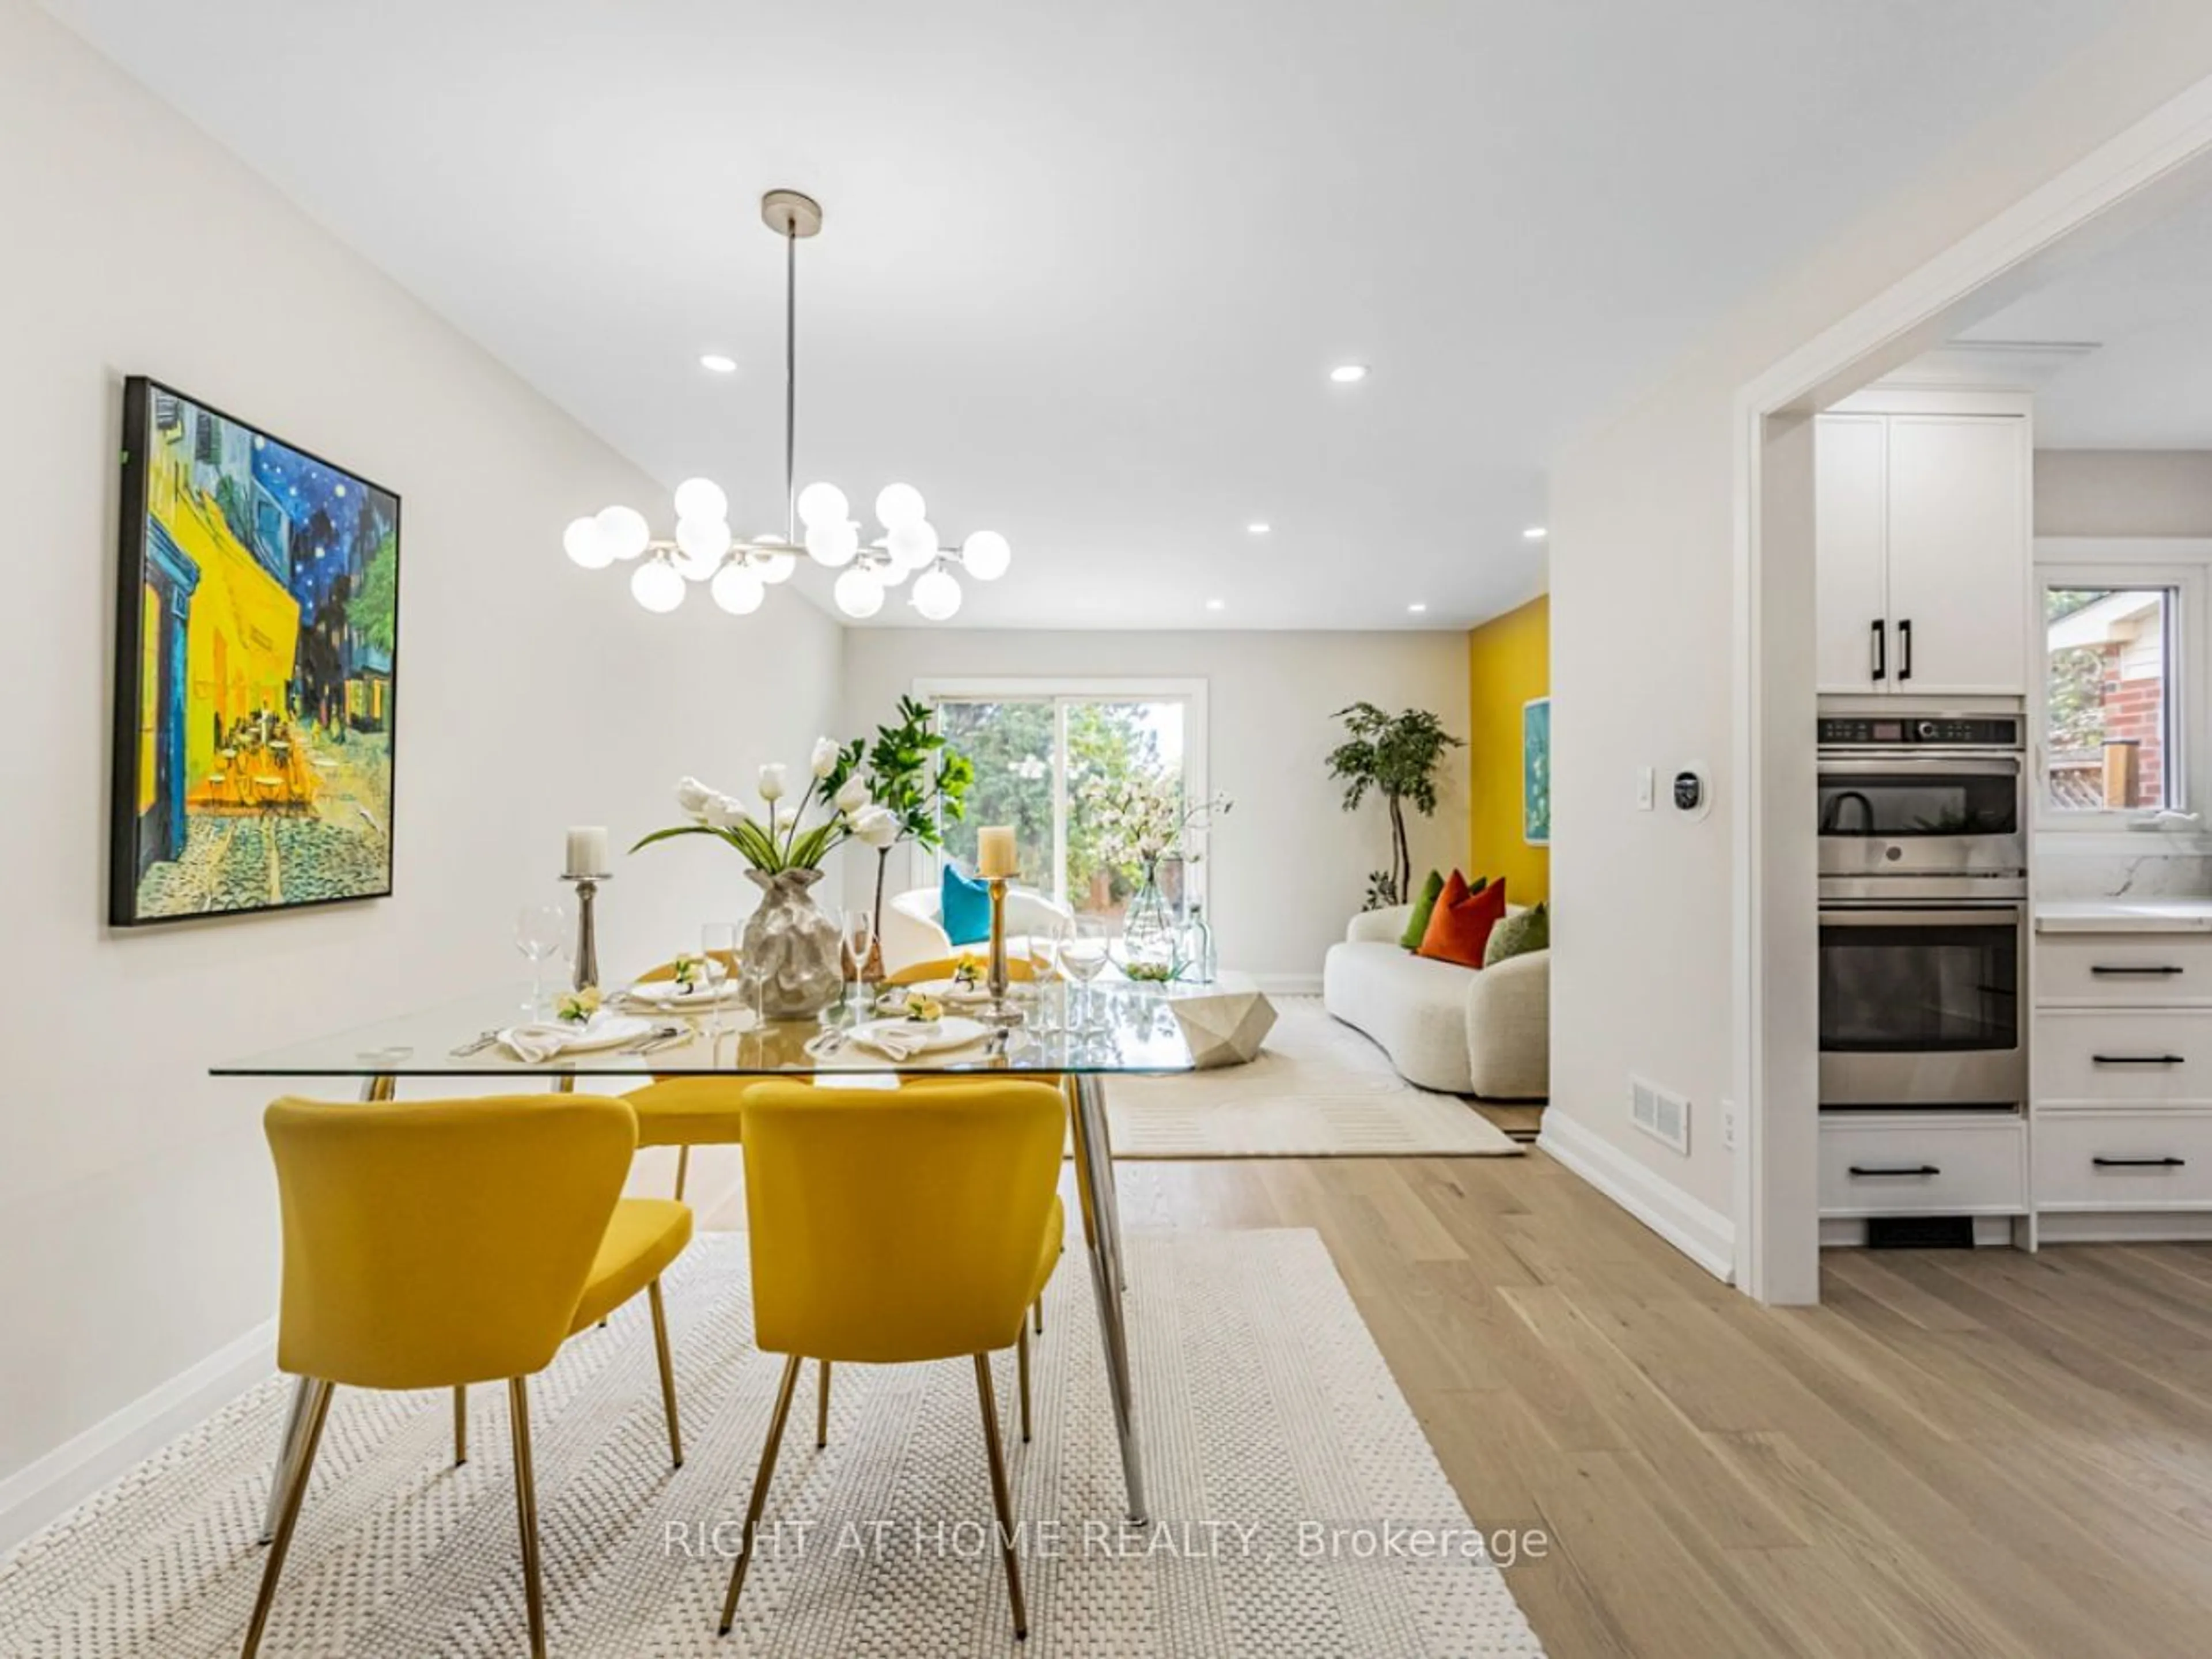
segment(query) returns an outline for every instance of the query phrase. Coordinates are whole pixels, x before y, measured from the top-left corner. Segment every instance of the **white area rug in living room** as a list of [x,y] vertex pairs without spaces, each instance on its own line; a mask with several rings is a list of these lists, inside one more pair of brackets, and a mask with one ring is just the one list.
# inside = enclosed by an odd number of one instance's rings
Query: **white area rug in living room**
[[1115,1154],[1119,1158],[1161,1159],[1273,1157],[1412,1156],[1517,1156],[1524,1150],[1458,1097],[1418,1090],[1398,1076],[1384,1053],[1367,1037],[1329,1016],[1317,997],[1275,997],[1279,1018],[1260,1056],[1249,1064],[1164,1078],[1109,1079],[1106,1088]]
[[[573,1342],[532,1390],[550,1652],[560,1659],[742,1659],[748,1656],[1262,1656],[1280,1659],[1540,1655],[1540,1649],[1497,1568],[1462,1546],[1410,1554],[1369,1547],[1388,1526],[1468,1539],[1472,1527],[1316,1233],[1288,1231],[1131,1236],[1127,1308],[1156,1526],[1124,1528],[1118,1460],[1083,1258],[1072,1253],[1048,1293],[1047,1330],[1036,1349],[1035,1443],[1008,1445],[1017,1522],[1029,1522],[1030,1640],[1015,1644],[997,1554],[970,1366],[838,1367],[827,1450],[811,1443],[813,1368],[807,1368],[767,1510],[770,1525],[728,1640],[714,1636],[727,1565],[705,1538],[740,1525],[781,1363],[752,1348],[744,1235],[704,1234],[668,1278],[688,1462],[669,1470],[643,1299]],[[475,1389],[471,1463],[450,1468],[448,1395],[339,1390],[263,1653],[371,1659],[508,1659],[526,1644],[502,1389]],[[0,1564],[0,1651],[15,1659],[189,1659],[236,1652],[264,1557],[254,1541],[287,1387],[272,1378]],[[1006,1355],[998,1382],[1010,1419],[1014,1381]]]

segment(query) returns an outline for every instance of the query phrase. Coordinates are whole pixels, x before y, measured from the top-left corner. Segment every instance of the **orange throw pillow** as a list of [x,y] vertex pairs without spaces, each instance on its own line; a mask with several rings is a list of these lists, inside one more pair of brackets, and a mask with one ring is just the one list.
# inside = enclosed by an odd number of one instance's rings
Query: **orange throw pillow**
[[1491,932],[1505,915],[1505,881],[1502,878],[1471,891],[1463,878],[1455,871],[1435,907],[1418,952],[1422,957],[1480,969]]

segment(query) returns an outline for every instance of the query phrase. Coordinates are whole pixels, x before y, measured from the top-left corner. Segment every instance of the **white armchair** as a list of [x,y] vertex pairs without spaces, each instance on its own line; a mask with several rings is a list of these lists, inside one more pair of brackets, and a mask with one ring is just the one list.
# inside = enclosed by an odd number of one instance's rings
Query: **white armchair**
[[[892,895],[886,903],[881,926],[881,946],[884,971],[893,974],[918,963],[951,957],[958,949],[978,950],[979,946],[954,947],[941,922],[941,890],[934,885]],[[1024,951],[1030,933],[1057,932],[1073,923],[1073,911],[1034,890],[1016,887],[1010,890],[1006,902],[1009,951],[1017,955]]]

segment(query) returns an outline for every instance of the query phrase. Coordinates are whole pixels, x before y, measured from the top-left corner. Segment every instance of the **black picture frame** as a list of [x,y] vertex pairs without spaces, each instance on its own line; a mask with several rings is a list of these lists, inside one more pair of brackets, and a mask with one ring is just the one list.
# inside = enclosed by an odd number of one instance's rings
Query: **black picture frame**
[[[402,497],[390,488],[148,375],[124,380],[109,831],[109,924],[127,928],[361,902],[393,895],[397,803]],[[388,593],[388,613],[360,626],[351,602],[362,591]],[[302,520],[291,507],[303,487],[318,510]],[[292,660],[283,662],[288,605]],[[289,473],[289,498],[271,486]]]

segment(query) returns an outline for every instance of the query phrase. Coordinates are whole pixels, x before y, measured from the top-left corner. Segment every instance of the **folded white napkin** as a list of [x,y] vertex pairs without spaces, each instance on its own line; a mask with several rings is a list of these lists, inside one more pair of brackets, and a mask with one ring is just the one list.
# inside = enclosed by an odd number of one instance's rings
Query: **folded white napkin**
[[859,1044],[873,1049],[896,1061],[902,1061],[924,1050],[935,1033],[933,1029],[914,1028],[895,1024],[885,1023],[867,1027],[855,1033],[853,1040]]
[[559,1021],[532,1022],[508,1028],[500,1032],[498,1042],[518,1059],[531,1065],[550,1060],[574,1044],[598,1032],[606,1014],[601,1013],[581,1025]]

